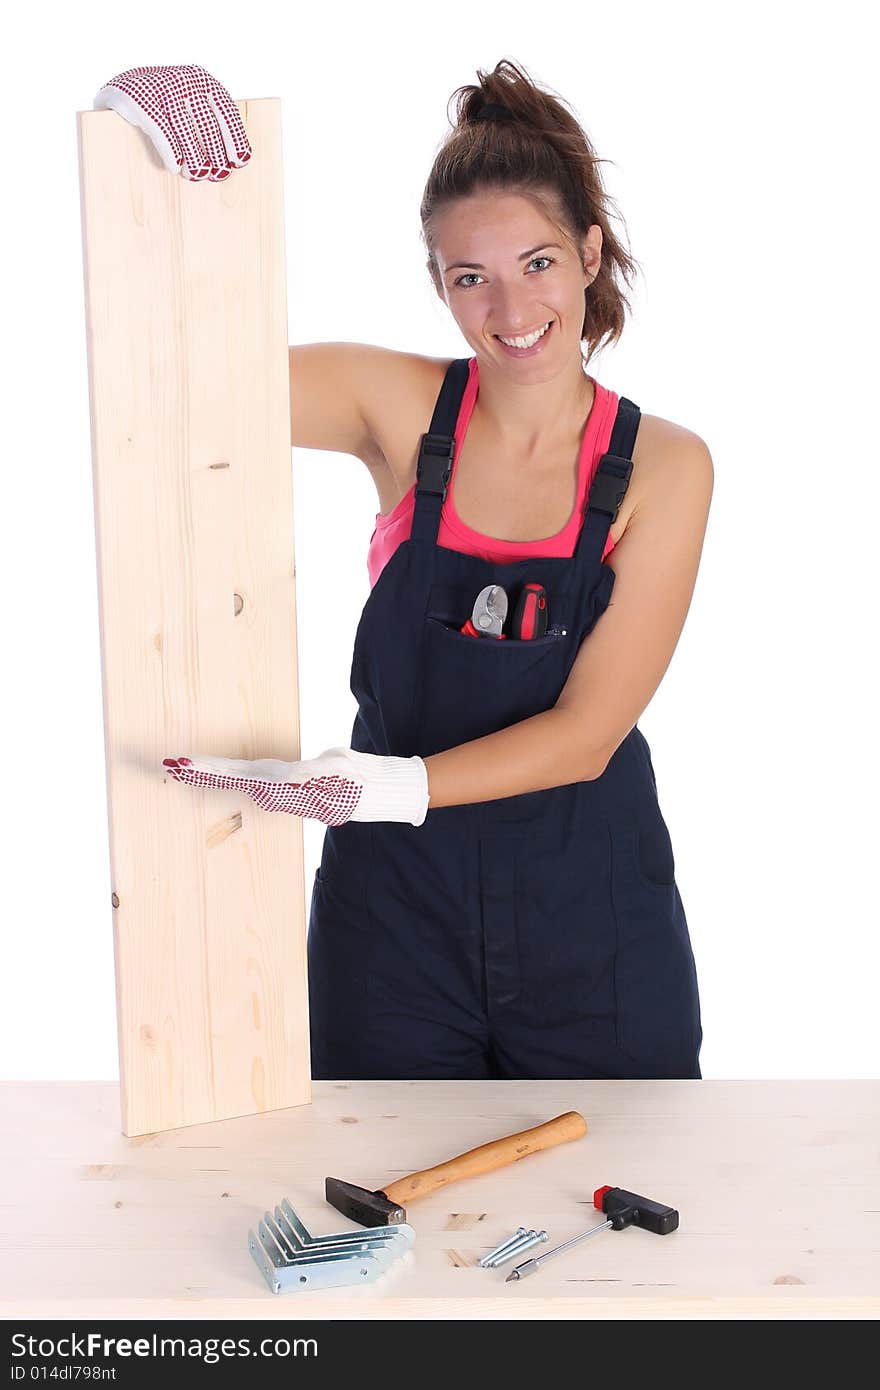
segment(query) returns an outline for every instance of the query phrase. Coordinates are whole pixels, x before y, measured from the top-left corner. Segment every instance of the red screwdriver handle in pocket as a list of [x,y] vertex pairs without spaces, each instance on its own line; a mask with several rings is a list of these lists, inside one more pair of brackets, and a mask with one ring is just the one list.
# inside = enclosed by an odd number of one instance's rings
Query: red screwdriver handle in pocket
[[512,622],[512,636],[519,640],[532,640],[544,636],[547,628],[548,614],[547,597],[545,587],[536,582],[527,582],[522,588]]

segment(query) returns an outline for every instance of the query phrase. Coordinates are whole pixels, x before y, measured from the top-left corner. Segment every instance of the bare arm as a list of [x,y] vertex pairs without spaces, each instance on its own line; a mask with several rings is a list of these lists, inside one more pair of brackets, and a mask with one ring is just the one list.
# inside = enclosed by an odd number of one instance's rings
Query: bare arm
[[377,371],[375,355],[383,350],[362,344],[330,342],[289,346],[290,424],[292,446],[350,454],[363,458],[373,446],[364,406],[374,383]]

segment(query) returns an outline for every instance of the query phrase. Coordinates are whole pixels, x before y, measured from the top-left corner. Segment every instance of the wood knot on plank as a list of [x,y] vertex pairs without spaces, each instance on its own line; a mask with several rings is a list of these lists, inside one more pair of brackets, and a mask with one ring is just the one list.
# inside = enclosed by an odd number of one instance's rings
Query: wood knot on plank
[[455,1267],[465,1268],[478,1266],[479,1262],[477,1257],[469,1257],[457,1250],[447,1250],[444,1253],[451,1264]]
[[119,1169],[118,1165],[110,1164],[89,1164],[84,1168],[83,1175],[87,1180],[105,1180],[117,1177],[119,1173]]
[[443,1227],[444,1230],[464,1230],[471,1229],[485,1218],[486,1213],[450,1213],[449,1217]]
[[232,835],[241,830],[242,826],[242,815],[239,810],[218,822],[209,828],[206,840],[208,848],[215,848]]

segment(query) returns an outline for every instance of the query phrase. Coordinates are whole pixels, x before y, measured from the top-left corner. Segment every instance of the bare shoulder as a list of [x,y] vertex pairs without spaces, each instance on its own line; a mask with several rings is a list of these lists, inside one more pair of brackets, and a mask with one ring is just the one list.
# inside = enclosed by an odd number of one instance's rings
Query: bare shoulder
[[364,406],[368,424],[379,445],[393,433],[395,425],[403,417],[406,422],[423,420],[426,404],[432,409],[447,370],[453,359],[383,348],[372,348],[364,366],[370,386]]
[[[385,467],[381,443],[389,417],[430,379],[432,360],[378,346],[353,342],[323,342],[289,345],[291,446],[346,453],[362,458],[373,470]],[[439,364],[433,370],[443,371]]]
[[431,416],[447,370],[453,359],[381,348],[373,350],[366,372],[367,387],[362,396],[364,417],[373,450],[372,464],[382,499],[383,509],[394,504],[410,485],[414,476],[420,437],[428,428]]
[[714,466],[709,448],[699,434],[683,426],[658,416],[642,413],[634,448],[632,483],[634,487],[630,517],[643,507],[693,505],[695,510],[708,509],[714,481]]

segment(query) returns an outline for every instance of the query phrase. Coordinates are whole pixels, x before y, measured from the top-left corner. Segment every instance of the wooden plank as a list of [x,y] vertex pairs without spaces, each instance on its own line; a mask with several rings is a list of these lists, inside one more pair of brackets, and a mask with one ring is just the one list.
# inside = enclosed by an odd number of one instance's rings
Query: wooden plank
[[[123,1139],[116,1130],[116,1086],[112,1083],[8,1083],[0,1088],[0,1318],[340,1318],[741,1319],[877,1318],[880,1313],[880,1195],[877,1166],[880,1083],[866,1080],[314,1082],[311,1105],[162,1135]],[[406,1215],[417,1236],[406,1258],[370,1285],[272,1295],[247,1250],[247,1231],[286,1196],[312,1235],[360,1229],[323,1199],[328,1174],[373,1189],[483,1143],[528,1128],[573,1108],[585,1116],[587,1135],[498,1170],[458,1181],[409,1203]],[[603,1232],[551,1260],[519,1284],[504,1282],[512,1266],[482,1269],[478,1259],[520,1224],[549,1231],[546,1251],[597,1224],[592,1192],[609,1183],[672,1205],[681,1213],[679,1230],[663,1238],[635,1228]]]
[[238,103],[253,147],[253,160],[220,184],[194,184],[167,172],[144,134],[113,111],[79,111],[78,128],[108,806],[123,1133],[129,1136],[306,1103],[310,1095],[302,823],[298,817],[266,813],[235,792],[195,791],[164,776],[162,757],[208,753],[234,758],[300,758],[280,102],[268,99]]

